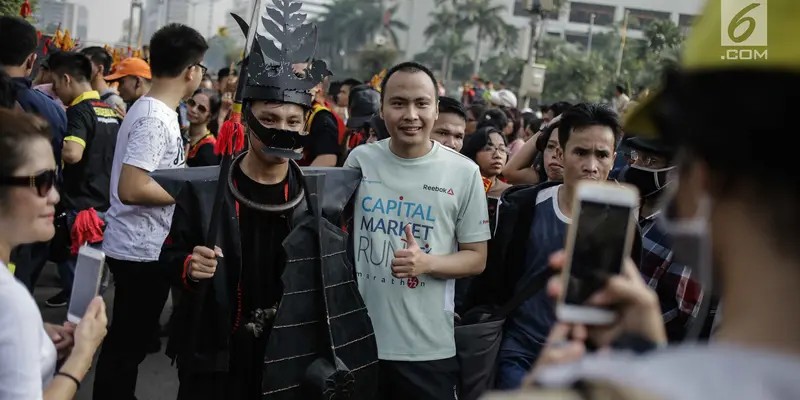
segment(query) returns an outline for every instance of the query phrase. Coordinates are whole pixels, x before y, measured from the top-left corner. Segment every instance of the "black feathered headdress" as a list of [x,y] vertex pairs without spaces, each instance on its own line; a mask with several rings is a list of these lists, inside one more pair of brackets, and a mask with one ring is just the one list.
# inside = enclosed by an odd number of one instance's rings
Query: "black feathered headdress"
[[[324,61],[318,60],[311,61],[316,49],[317,39],[317,28],[311,23],[306,21],[308,15],[298,12],[303,4],[293,0],[272,0],[275,8],[267,7],[268,18],[262,17],[261,22],[266,31],[274,38],[271,40],[256,33],[256,38],[247,68],[247,80],[242,97],[245,103],[255,100],[268,100],[291,103],[310,108],[313,103],[312,89],[322,82],[324,78],[332,75]],[[302,72],[293,66],[302,63],[308,63]]]

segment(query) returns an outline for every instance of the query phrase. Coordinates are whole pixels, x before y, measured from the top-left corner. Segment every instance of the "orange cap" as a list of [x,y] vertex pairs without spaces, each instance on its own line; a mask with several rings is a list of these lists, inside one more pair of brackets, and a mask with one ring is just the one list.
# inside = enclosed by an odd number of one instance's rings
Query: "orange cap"
[[152,79],[150,66],[143,60],[139,58],[126,58],[119,63],[116,67],[114,73],[105,77],[105,80],[110,81],[115,81],[127,76],[135,76],[147,79]]

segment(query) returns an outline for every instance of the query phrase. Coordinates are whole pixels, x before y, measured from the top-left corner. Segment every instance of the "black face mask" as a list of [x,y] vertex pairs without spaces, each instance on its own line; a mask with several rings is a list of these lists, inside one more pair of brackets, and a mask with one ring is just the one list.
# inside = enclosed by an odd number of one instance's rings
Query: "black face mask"
[[248,107],[245,111],[245,116],[248,127],[264,145],[262,152],[268,155],[290,159],[302,159],[304,154],[295,152],[296,149],[304,148],[309,135],[304,132],[298,132],[265,127],[261,124]]
[[656,194],[670,183],[667,178],[668,172],[676,167],[671,167],[660,169],[653,169],[632,165],[624,172],[624,180],[629,183],[637,187],[642,198],[647,198]]

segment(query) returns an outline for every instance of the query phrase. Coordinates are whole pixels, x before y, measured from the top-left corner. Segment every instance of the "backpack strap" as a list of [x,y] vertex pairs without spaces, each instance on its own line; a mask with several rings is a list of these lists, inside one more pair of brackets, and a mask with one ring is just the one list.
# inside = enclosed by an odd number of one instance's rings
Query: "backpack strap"
[[330,112],[330,110],[324,106],[318,103],[314,103],[311,114],[308,119],[307,121],[306,128],[306,132],[310,132],[312,122],[314,118],[319,111],[325,110]]

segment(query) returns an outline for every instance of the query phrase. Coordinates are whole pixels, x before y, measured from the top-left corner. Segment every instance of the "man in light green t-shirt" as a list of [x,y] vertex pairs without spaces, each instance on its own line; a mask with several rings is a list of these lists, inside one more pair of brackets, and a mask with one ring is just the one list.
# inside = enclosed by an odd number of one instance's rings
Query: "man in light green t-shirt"
[[487,204],[478,166],[466,157],[429,139],[438,113],[437,83],[431,72],[417,63],[403,63],[391,69],[383,81],[381,112],[391,138],[355,148],[344,165],[362,170],[364,176],[356,198],[353,236],[356,273],[360,290],[373,322],[381,364],[380,368],[379,397],[384,399],[456,399],[459,373],[454,336],[454,279],[478,274],[483,271],[486,259],[486,242],[490,237]]

